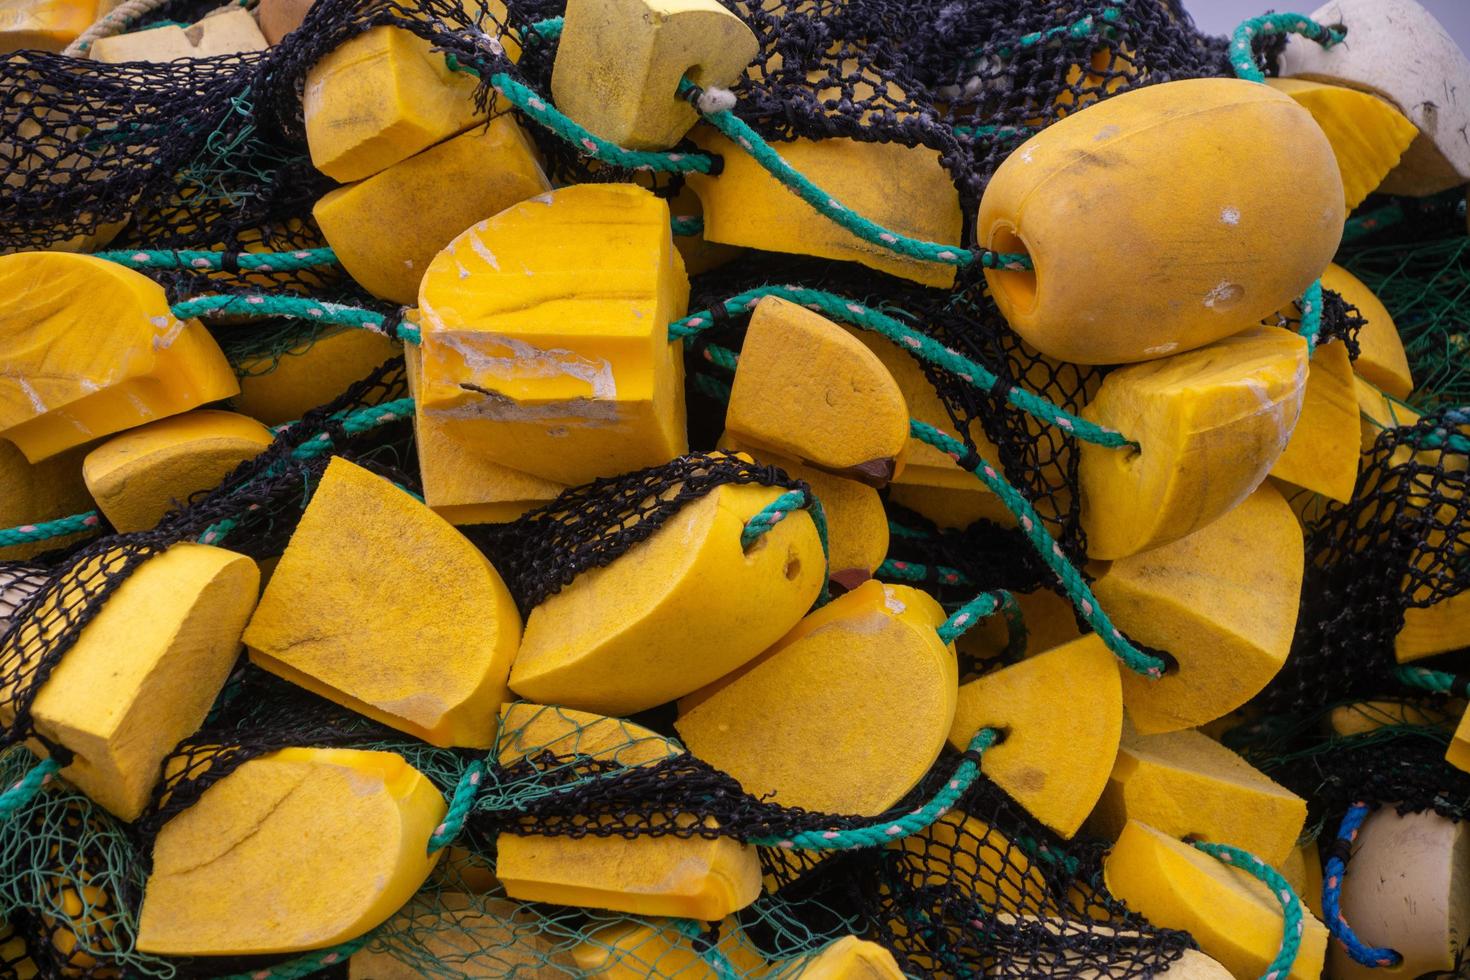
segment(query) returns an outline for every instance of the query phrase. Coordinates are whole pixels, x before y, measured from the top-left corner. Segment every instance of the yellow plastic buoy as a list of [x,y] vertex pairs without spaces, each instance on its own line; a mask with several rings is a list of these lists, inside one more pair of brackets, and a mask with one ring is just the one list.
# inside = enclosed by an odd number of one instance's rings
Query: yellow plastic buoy
[[430,890],[413,897],[389,922],[384,931],[396,938],[383,949],[373,943],[353,954],[348,961],[348,980],[420,980],[431,966],[438,971],[451,971],[466,980],[494,980],[524,973],[533,976],[549,971],[570,971],[577,967],[570,954],[562,948],[556,936],[548,932],[539,916],[519,903],[500,898]]
[[1453,734],[1445,755],[1446,760],[1455,767],[1463,771],[1470,772],[1470,710],[1466,710],[1462,715],[1458,724]]
[[1345,342],[1336,341],[1319,345],[1312,356],[1299,417],[1285,448],[1271,466],[1270,476],[1344,503],[1351,500],[1357,479],[1360,454],[1357,420],[1359,412],[1353,370]]
[[433,51],[431,42],[403,29],[382,25],[350,39],[318,61],[307,74],[302,99],[306,136],[313,166],[335,180],[348,183],[374,175],[436,143],[484,121],[473,103],[478,78],[450,70],[442,53]]
[[1189,730],[1141,736],[1126,724],[1115,765],[1087,826],[1090,832],[1109,840],[1116,839],[1129,820],[1138,820],[1176,838],[1193,838],[1241,847],[1272,866],[1281,865],[1294,850],[1306,818],[1306,802],[1268,778],[1231,750],[1198,731]]
[[0,53],[29,49],[58,52],[73,42],[96,20],[99,13],[97,0],[8,0],[0,14]]
[[1089,635],[961,685],[953,726],[948,735],[950,745],[963,751],[980,728],[989,727],[1003,732],[1002,741],[983,752],[980,770],[1043,823],[1067,839],[1075,835],[1103,791],[1113,767],[1123,723],[1123,702],[1117,661],[1096,634]]
[[1413,391],[1413,381],[1402,339],[1391,315],[1374,293],[1358,279],[1340,266],[1332,264],[1322,274],[1322,286],[1337,293],[1366,320],[1358,332],[1359,355],[1353,362],[1353,369],[1362,378],[1394,398],[1405,400]]
[[[11,528],[44,522],[93,510],[94,504],[82,476],[82,462],[87,450],[83,447],[65,452],[38,463],[30,463],[21,452],[5,439],[0,439],[0,486],[5,489],[0,495],[0,527]],[[0,548],[0,560],[19,560],[72,543],[74,536]]]
[[954,651],[941,640],[936,630],[946,617],[938,603],[921,590],[869,581],[812,613],[757,659],[680,701],[676,728],[693,754],[735,777],[747,792],[779,803],[823,812],[872,815],[892,805],[920,780],[936,759],[955,716],[957,669]]
[[[163,760],[182,738],[194,732],[203,721],[236,660],[242,631],[256,600],[259,577],[255,563],[248,557],[205,545],[181,543],[139,565],[111,595],[41,687],[31,708],[37,734],[76,755],[60,773],[110,812],[124,820],[135,820],[142,812],[159,777]],[[22,651],[38,646],[43,633],[60,629],[65,623],[55,592],[18,625],[10,640]],[[75,590],[121,567],[123,553],[112,551],[88,559],[68,574],[77,580],[61,589],[62,602],[75,602]],[[10,725],[15,691],[0,691],[0,718]]]
[[237,9],[207,17],[188,27],[166,25],[94,40],[88,51],[93,60],[106,63],[149,62],[167,62],[182,58],[201,58],[225,56],[265,50],[269,45],[249,10]]
[[1383,182],[1418,135],[1418,129],[1390,103],[1375,95],[1338,85],[1325,84],[1297,78],[1269,78],[1266,83],[1273,88],[1290,96],[1310,112],[1327,137],[1333,150],[1345,190],[1345,207],[1350,213]]
[[904,852],[902,871],[916,889],[928,886],[953,887],[980,904],[1014,910],[1040,911],[1050,888],[1041,869],[1036,867],[1022,848],[983,820],[960,811],[952,811],[925,829],[887,846]]
[[[1282,909],[1270,889],[1250,875],[1138,821],[1129,821],[1104,861],[1104,878],[1111,893],[1157,926],[1189,931],[1204,953],[1221,963],[1236,977],[1261,977],[1280,949],[1284,932]],[[1298,955],[1287,977],[1291,980],[1317,980],[1321,975],[1328,937],[1325,927],[1303,908],[1303,932]]]
[[1318,918],[1322,918],[1321,903],[1323,887],[1323,872],[1316,842],[1312,841],[1296,846],[1279,866],[1278,870],[1312,914]]
[[115,432],[235,394],[238,388],[232,371],[213,339],[199,322],[175,319],[161,287],[140,273],[91,256],[52,252],[27,252],[0,257],[0,427],[1,434],[35,462]]
[[1409,663],[1427,657],[1458,650],[1470,645],[1470,589],[1425,607],[1410,607],[1404,610],[1404,623],[1395,637],[1395,656],[1398,663]]
[[118,435],[89,452],[82,466],[87,486],[102,512],[117,530],[126,532],[150,529],[168,512],[186,501],[197,491],[211,489],[239,465],[265,451],[273,442],[272,432],[258,422],[243,415],[207,409],[175,416]]
[[1122,668],[1124,702],[1133,725],[1143,735],[1195,727],[1227,714],[1257,694],[1279,671],[1290,648],[1296,624],[1304,565],[1303,537],[1295,515],[1277,490],[1265,483],[1237,507],[1203,529],[1172,544],[1094,568],[1094,594],[1115,625],[1135,641],[1173,655],[1178,666],[1155,680]]
[[506,678],[520,638],[520,616],[500,576],[481,553],[449,524],[391,483],[341,458],[332,459],[277,566],[244,636],[253,663],[318,694],[438,746],[486,747],[493,743],[497,707],[507,699]]
[[1308,364],[1305,340],[1286,329],[1260,327],[1194,351],[1113,371],[1081,414],[1088,420],[1113,428],[1139,444],[1139,451],[1082,443],[1079,479],[1082,496],[1082,519],[1090,558],[1105,560],[1123,558],[1176,541],[1209,526],[1259,486],[1290,440],[1305,398]]
[[452,421],[426,414],[418,397],[421,373],[421,351],[417,345],[410,345],[404,351],[409,394],[415,398],[414,428],[425,503],[438,515],[455,525],[509,522],[554,499],[566,489],[565,485],[515,470],[488,459],[476,441],[457,437]]
[[240,391],[233,401],[235,409],[268,425],[278,425],[301,418],[308,411],[326,404],[345,392],[354,383],[403,351],[402,347],[386,336],[367,330],[354,328],[328,329],[305,344],[282,351],[279,355],[265,354],[247,357],[237,363]]
[[1032,270],[985,269],[988,286],[1009,323],[1032,346],[1052,358],[1086,365],[1147,360],[1193,349],[1243,330],[1300,296],[1325,268],[1339,244],[1344,216],[1342,184],[1329,142],[1306,109],[1266,86],[1234,79],[1192,79],[1138,88],[1069,115],[1023,143],[996,171],[981,200],[976,234],[984,248],[1031,256]]
[[312,212],[328,243],[353,279],[374,295],[404,306],[416,303],[421,280],[434,256],[464,229],[516,203],[552,189],[538,163],[536,149],[511,114],[494,117],[486,128],[479,127],[432,147],[355,184],[329,192],[316,203]]
[[510,679],[511,688],[523,698],[623,716],[673,700],[723,676],[751,660],[798,623],[816,599],[825,576],[822,544],[807,512],[790,513],[744,551],[740,539],[747,522],[784,492],[780,488],[725,484],[685,506],[653,534],[607,566],[586,571],[531,611]]
[[[639,915],[668,916],[715,921],[747,906],[761,894],[760,863],[754,848],[727,837],[679,836],[544,836],[503,832],[498,836],[496,873],[510,898],[605,909]],[[520,763],[545,764],[546,756],[568,758],[572,756],[630,767],[646,766],[683,753],[677,744],[633,723],[572,710],[518,702],[504,707],[497,757],[503,766]]]
[[171,819],[159,832],[153,847],[153,867],[145,886],[137,940],[138,951],[179,956],[283,953],[330,947],[368,932],[397,911],[424,883],[441,852],[428,853],[429,839],[447,811],[444,799],[432,783],[395,753],[337,749],[288,748],[248,762],[207,789],[194,805]]
[[279,44],[284,37],[301,26],[316,0],[259,0],[255,10],[261,31],[270,45]]
[[689,283],[673,245],[667,204],[634,184],[581,184],[522,202],[464,231],[430,263],[418,296],[423,338],[420,392],[425,414],[450,421],[461,438],[477,440],[488,458],[522,472],[570,485],[665,462],[683,453],[686,445],[681,345],[668,343],[668,324],[685,313]]
[[714,0],[572,0],[567,6],[552,77],[552,96],[559,109],[590,132],[617,145],[637,149],[665,149],[677,143],[699,118],[694,106],[676,94],[682,78],[704,88],[731,86],[759,53],[757,38],[741,19]]
[[762,298],[751,316],[731,390],[725,426],[740,442],[770,449],[840,475],[882,488],[894,477],[909,436],[909,411],[899,386],[873,352],[837,324],[816,313],[776,296]]
[[1341,880],[1341,912],[1364,945],[1391,948],[1403,958],[1400,963],[1366,967],[1351,960],[1339,943],[1333,943],[1328,959],[1329,975],[1347,980],[1366,980],[1377,977],[1394,980],[1455,973],[1459,966],[1470,929],[1470,827],[1430,811],[1401,814],[1392,805],[1379,808],[1366,818],[1356,836],[1350,862]]
[[[955,266],[911,258],[859,238],[801,200],[736,144],[704,124],[690,134],[702,150],[722,156],[725,168],[718,178],[692,173],[687,178],[704,205],[704,238],[711,242],[853,262],[927,285],[948,288],[955,283]],[[934,149],[838,138],[773,143],[772,149],[785,161],[850,210],[898,234],[935,243],[959,243],[963,224],[958,192]]]

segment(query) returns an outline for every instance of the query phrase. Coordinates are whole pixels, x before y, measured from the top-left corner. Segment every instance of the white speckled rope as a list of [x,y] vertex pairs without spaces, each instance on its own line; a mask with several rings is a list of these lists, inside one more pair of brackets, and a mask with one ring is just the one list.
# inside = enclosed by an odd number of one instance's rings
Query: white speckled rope
[[[165,5],[170,0],[126,0],[95,22],[69,46],[63,50],[63,54],[73,57],[86,57],[92,43],[98,40],[124,33],[126,29],[144,17]],[[221,11],[244,6],[239,0],[231,0],[205,16],[210,16]]]

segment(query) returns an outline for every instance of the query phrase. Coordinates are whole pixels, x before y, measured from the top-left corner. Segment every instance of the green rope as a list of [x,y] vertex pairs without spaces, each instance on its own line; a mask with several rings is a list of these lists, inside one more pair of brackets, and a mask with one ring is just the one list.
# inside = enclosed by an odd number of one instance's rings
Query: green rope
[[13,528],[0,530],[0,548],[48,540],[99,528],[101,521],[99,513],[94,510],[83,513],[64,517],[50,521],[27,524]]
[[825,605],[830,599],[829,581],[830,565],[829,532],[823,506],[816,496],[799,489],[783,493],[748,520],[743,528],[740,539],[742,551],[748,551],[759,538],[792,513],[803,509],[808,511],[818,534],[824,559],[824,569],[823,582],[817,605]]
[[23,777],[0,795],[0,822],[9,821],[19,809],[31,801],[51,780],[62,768],[61,764],[51,757],[41,761]]
[[[1140,651],[1116,628],[1100,606],[1080,572],[1069,562],[1058,544],[1050,537],[1029,501],[1014,488],[987,462],[982,460],[970,468],[1017,518],[1020,527],[1047,565],[1057,576],[1071,601],[1108,647],[1124,664],[1137,673],[1156,679],[1163,676],[1165,665],[1163,661]],[[960,441],[923,422],[910,420],[911,436],[963,461],[969,454],[969,449]]]
[[[993,372],[890,316],[857,302],[830,292],[793,286],[763,286],[740,293],[724,300],[724,311],[731,316],[750,311],[762,297],[775,296],[818,310],[831,318],[875,332],[926,361],[953,373],[982,391],[993,391],[998,379]],[[1018,386],[1005,389],[1006,399],[1011,405],[1084,441],[1109,448],[1138,447],[1121,433],[1067,412],[1039,395]],[[694,313],[669,325],[670,341],[689,339],[712,327],[716,321],[709,310]]]
[[[255,317],[287,316],[321,323],[343,325],[387,334],[386,316],[367,309],[294,296],[251,294],[247,295],[210,295],[197,297],[174,304],[172,314],[181,319],[222,314]],[[399,338],[412,343],[419,343],[419,330],[407,322],[399,324],[395,332]]]
[[428,844],[428,850],[431,854],[450,844],[459,834],[479,792],[480,785],[484,778],[485,766],[482,760],[475,760],[466,769],[459,779],[444,819],[437,827]]
[[885,559],[874,573],[875,578],[894,580],[904,582],[934,582],[941,585],[962,586],[974,585],[972,581],[959,570],[941,565],[929,565],[894,559]]
[[907,526],[890,519],[889,524],[890,535],[911,540],[919,540],[926,541],[931,540],[932,536],[924,532]]
[[787,837],[751,839],[750,843],[760,846],[818,851],[839,851],[883,846],[922,831],[943,817],[975,782],[980,772],[980,759],[984,752],[994,744],[998,736],[994,729],[982,728],[974,736],[953,775],[926,804],[894,820],[885,820],[868,826],[842,830],[809,830]]
[[[704,347],[700,353],[705,361],[731,374],[735,372],[738,366],[738,354],[730,349],[719,345],[711,344]],[[674,339],[671,332],[671,341]]]
[[948,618],[937,630],[944,643],[950,644],[981,621],[999,611],[1010,594],[1003,589],[992,592],[982,593],[968,602]]
[[369,934],[324,950],[315,951],[277,965],[248,972],[217,977],[213,980],[295,980],[310,976],[346,960],[369,943],[373,935]]
[[1302,311],[1302,317],[1299,333],[1307,342],[1309,357],[1313,355],[1317,345],[1321,324],[1323,308],[1323,287],[1319,278],[1308,287],[1299,304]]
[[673,216],[671,223],[672,235],[683,237],[689,237],[698,235],[702,233],[704,224],[701,216]]
[[1396,204],[1390,204],[1353,216],[1346,222],[1341,244],[1349,244],[1384,228],[1391,227],[1405,220],[1406,215],[1402,207]]
[[688,378],[696,391],[716,401],[728,403],[731,397],[732,391],[730,385],[709,375],[701,373],[694,373]]
[[1287,977],[1298,956],[1304,925],[1301,902],[1287,881],[1274,869],[1243,849],[1224,844],[1192,841],[1193,846],[1226,864],[1246,871],[1266,884],[1283,910],[1283,935],[1281,947],[1275,958],[1269,963],[1261,980],[1282,980]]
[[1344,40],[1347,31],[1329,28],[1314,21],[1306,15],[1294,13],[1274,13],[1246,20],[1235,29],[1230,47],[1230,60],[1236,75],[1243,80],[1265,83],[1265,76],[1256,62],[1253,44],[1257,38],[1280,33],[1301,35],[1329,49]]
[[1394,672],[1395,679],[1407,686],[1437,694],[1453,694],[1459,691],[1470,695],[1470,686],[1453,674],[1427,668],[1408,666],[1398,666]]
[[223,270],[225,256],[232,253],[239,270],[251,272],[287,272],[340,264],[332,248],[316,248],[284,252],[233,252],[210,250],[127,250],[94,252],[95,257],[137,269],[174,269]]

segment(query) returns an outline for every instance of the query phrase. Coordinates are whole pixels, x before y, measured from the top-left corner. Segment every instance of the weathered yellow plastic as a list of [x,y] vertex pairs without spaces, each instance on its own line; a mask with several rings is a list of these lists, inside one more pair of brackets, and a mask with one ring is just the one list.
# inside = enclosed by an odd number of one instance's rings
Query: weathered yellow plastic
[[1140,445],[1139,451],[1082,443],[1079,478],[1082,495],[1082,518],[1091,559],[1119,559],[1174,542],[1204,528],[1230,510],[1261,484],[1289,441],[1305,398],[1308,362],[1305,340],[1288,330],[1259,327],[1203,348],[1158,361],[1126,367],[1109,374],[1082,417],[1115,429]]
[[1332,146],[1344,187],[1346,208],[1350,213],[1371,193],[1377,189],[1418,135],[1418,128],[1389,102],[1372,94],[1341,86],[1295,78],[1271,78],[1266,81],[1272,88],[1289,96],[1310,112]]
[[1025,850],[983,820],[958,810],[950,812],[922,831],[887,845],[906,853],[900,870],[915,888],[930,886],[953,887],[982,905],[1016,909],[1049,893],[1049,887],[1041,869],[1033,865]]
[[1043,823],[1067,839],[1077,832],[1103,791],[1113,767],[1123,723],[1123,700],[1116,659],[1095,633],[978,678],[960,687],[958,706],[948,738],[950,745],[962,752],[983,726],[1003,731],[1004,739],[984,752],[980,770]]
[[306,134],[313,166],[341,183],[359,180],[377,173],[446,138],[486,120],[475,108],[473,97],[479,80],[471,75],[450,70],[442,53],[433,51],[431,42],[404,29],[382,26],[353,37],[318,61],[307,75],[302,101]]
[[1194,838],[1241,847],[1271,865],[1281,865],[1294,851],[1306,817],[1306,802],[1265,776],[1234,752],[1198,731],[1189,730],[1141,736],[1126,724],[1112,773],[1087,824],[1090,834],[1114,841],[1129,820],[1138,820],[1176,838]]
[[637,149],[665,149],[679,142],[700,117],[692,105],[676,95],[682,77],[703,88],[731,86],[758,55],[759,43],[749,26],[715,0],[572,0],[568,3],[552,76],[552,96],[559,109],[590,132],[617,145]]
[[1273,477],[1344,503],[1351,500],[1357,478],[1360,453],[1357,421],[1359,413],[1353,368],[1345,343],[1336,341],[1319,345],[1312,356],[1299,418],[1286,446],[1269,471]]
[[1392,316],[1372,291],[1351,273],[1336,264],[1330,264],[1322,276],[1323,287],[1336,292],[1367,321],[1358,331],[1359,356],[1353,362],[1353,369],[1361,377],[1395,398],[1406,399],[1413,391],[1413,381],[1402,339]]
[[[1203,951],[1239,977],[1261,977],[1280,949],[1283,932],[1283,915],[1273,892],[1246,871],[1229,867],[1216,858],[1134,819],[1127,824],[1104,862],[1104,879],[1111,893],[1156,926],[1188,930]],[[1317,980],[1321,976],[1327,942],[1327,930],[1304,909],[1299,955],[1287,976],[1291,980]]]
[[478,127],[423,151],[364,180],[329,192],[313,207],[313,215],[346,271],[369,293],[400,305],[416,304],[420,283],[434,256],[466,228],[521,201],[552,189],[540,167],[534,146],[510,113],[496,116],[487,127]]
[[1093,592],[1116,626],[1135,641],[1173,655],[1179,667],[1154,680],[1122,667],[1124,703],[1133,726],[1144,735],[1195,727],[1231,712],[1259,692],[1280,671],[1290,647],[1296,624],[1304,562],[1302,533],[1293,512],[1277,490],[1265,483],[1236,508],[1203,529],[1172,544],[1094,568]]
[[88,453],[82,467],[87,487],[102,512],[117,530],[126,532],[150,529],[166,514],[198,491],[214,488],[239,465],[266,450],[274,442],[271,431],[252,418],[224,411],[202,410],[163,419],[113,437]]
[[784,492],[781,488],[726,484],[687,505],[654,534],[605,567],[587,570],[529,614],[522,644],[511,673],[510,687],[523,698],[614,715],[627,715],[673,700],[716,680],[751,660],[795,626],[816,599],[826,575],[819,537],[807,512],[791,513],[742,552],[741,536],[745,523]]
[[743,454],[756,461],[776,466],[792,477],[806,482],[821,504],[827,525],[830,579],[849,589],[871,577],[887,556],[890,539],[888,519],[878,492],[870,486],[804,465],[776,452],[748,447],[727,432],[719,441],[719,448]]
[[169,955],[238,955],[294,952],[329,947],[366,933],[390,917],[422,886],[442,852],[429,853],[428,842],[447,811],[444,799],[434,785],[396,753],[340,749],[288,748],[248,762],[206,790],[197,802],[164,825],[153,845],[153,867],[145,887],[137,941],[139,951]]
[[[205,545],[181,543],[142,564],[116,589],[40,689],[31,709],[37,734],[76,754],[61,774],[114,815],[129,821],[141,815],[161,771],[161,763],[178,742],[199,727],[237,659],[242,628],[256,601],[259,577],[254,561],[245,556]],[[54,596],[15,629],[20,650],[38,642],[39,631],[60,629],[65,624]],[[88,559],[74,574],[85,582],[119,567],[124,555],[118,550]],[[0,717],[10,723],[12,691],[0,691]]]
[[667,204],[634,184],[581,184],[522,202],[466,230],[432,261],[421,286],[419,304],[423,341],[421,391],[424,414],[452,422],[458,436],[477,441],[490,459],[523,472],[571,485],[668,461],[686,449],[681,345],[668,343],[667,325],[685,314],[689,286],[671,236]]
[[233,395],[239,388],[222,352],[199,322],[174,319],[162,288],[139,273],[91,256],[54,252],[29,252],[0,257],[0,387],[0,435],[14,443],[33,463],[118,431]]
[[[1360,416],[1361,451],[1365,455],[1372,450],[1379,434],[1382,430],[1413,425],[1422,417],[1410,407],[1386,396],[1384,392],[1360,376],[1355,379],[1355,388]],[[1412,454],[1406,447],[1399,447],[1392,456],[1395,462]]]
[[186,28],[175,25],[160,26],[92,41],[88,53],[93,60],[106,63],[147,62],[167,62],[182,58],[200,58],[224,56],[265,50],[269,45],[249,10],[237,9],[207,17]]
[[751,316],[731,390],[725,428],[743,443],[767,448],[837,474],[883,488],[900,468],[899,458],[908,441],[910,413],[898,383],[870,349],[833,321],[779,297],[769,296],[760,300]]
[[371,945],[353,954],[348,961],[348,980],[422,980],[426,962],[466,980],[501,980],[507,976],[576,970],[576,964],[555,935],[547,932],[536,914],[519,903],[501,898],[430,889],[416,896],[390,920],[384,930],[395,936],[395,941],[382,950]]
[[421,349],[416,345],[407,345],[404,352],[409,393],[415,400],[414,428],[425,503],[438,515],[455,525],[509,522],[554,499],[566,489],[564,485],[512,469],[487,458],[476,440],[456,438],[453,422],[425,414],[418,396],[421,372]]
[[875,815],[893,804],[918,782],[936,759],[953,720],[957,694],[957,667],[953,648],[943,643],[936,630],[946,617],[938,603],[920,590],[868,581],[806,617],[760,657],[680,701],[676,728],[693,754],[736,778],[747,792],[781,804],[834,813]]
[[1445,755],[1446,760],[1452,765],[1463,771],[1470,772],[1470,710],[1466,710],[1462,715],[1453,735]]
[[1464,699],[1450,699],[1442,703],[1434,703],[1379,699],[1346,703],[1333,708],[1328,716],[1328,727],[1333,735],[1344,736],[1359,735],[1385,727],[1408,726],[1436,727],[1452,733],[1457,721],[1465,707]]
[[[0,495],[0,527],[11,528],[48,521],[85,512],[95,507],[82,476],[82,462],[87,450],[83,447],[65,452],[38,463],[30,463],[21,451],[4,439],[0,439],[0,486],[5,490]],[[0,548],[0,560],[19,560],[76,541],[74,536]]]
[[315,0],[259,0],[255,11],[261,31],[270,45],[276,45],[288,34],[300,27]]
[[332,459],[269,582],[244,637],[253,663],[324,697],[436,745],[484,748],[493,743],[497,709],[507,698],[506,679],[519,642],[521,621],[513,600],[493,565],[448,523],[388,481],[341,458]]
[[403,351],[401,346],[384,335],[363,329],[347,328],[323,334],[305,346],[284,351],[277,357],[267,354],[244,358],[238,363],[240,391],[233,402],[235,409],[268,425],[278,425],[298,419],[311,409],[327,404],[385,362]]
[[1425,607],[1410,607],[1405,610],[1403,626],[1395,638],[1395,655],[1398,663],[1407,663],[1470,646],[1470,591],[1465,591]]
[[[680,930],[680,924],[669,919],[644,922],[632,921],[605,926],[589,935],[571,953],[578,968],[596,980],[641,980],[649,976],[677,977],[681,980],[717,980],[718,975],[708,958],[695,950],[694,939]],[[879,944],[850,935],[834,941],[815,954],[786,961],[768,962],[760,954],[736,919],[730,918],[720,923],[718,937],[712,947],[740,977],[777,976],[818,980],[899,980],[904,976],[890,952]]]
[[[496,874],[511,898],[605,909],[643,915],[719,920],[753,902],[761,893],[760,866],[755,849],[727,837],[709,839],[699,836],[582,837],[521,835],[505,831],[498,836]],[[683,753],[677,744],[631,722],[543,705],[518,703],[505,706],[497,757],[503,766],[537,759],[544,752],[556,757],[580,756],[626,766],[645,766]]]
[[[1248,81],[1213,78],[1177,81],[1126,91],[1058,121],[1015,149],[990,180],[979,207],[977,235],[986,249],[1030,254],[1034,270],[985,269],[991,292],[1012,327],[1035,349],[1060,360],[1089,365],[1149,360],[1193,349],[1245,329],[1299,296],[1326,267],[1339,243],[1344,215],[1342,184],[1329,142],[1309,113],[1280,92]],[[1217,137],[1225,130],[1238,136],[1226,142]]]
[[[689,173],[688,181],[704,204],[704,238],[710,242],[849,261],[927,285],[948,288],[954,284],[956,267],[910,258],[858,238],[796,197],[740,147],[704,124],[690,133],[701,149],[723,157],[724,171],[717,177]],[[893,143],[860,142],[839,137],[817,141],[799,140],[772,145],[780,157],[849,209],[894,232],[926,241],[959,243],[963,223],[958,193],[936,150]]]
[[0,53],[29,49],[59,52],[73,42],[96,20],[99,13],[97,0],[12,0],[6,4],[0,24]]

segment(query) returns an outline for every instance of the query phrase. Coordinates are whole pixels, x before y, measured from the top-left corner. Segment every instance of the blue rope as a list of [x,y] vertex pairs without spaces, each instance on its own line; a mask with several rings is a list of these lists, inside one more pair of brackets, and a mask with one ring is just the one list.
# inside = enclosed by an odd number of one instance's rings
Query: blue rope
[[1193,846],[1226,864],[1246,871],[1265,883],[1283,909],[1283,935],[1281,947],[1275,958],[1269,963],[1261,980],[1284,980],[1289,974],[1299,953],[1304,924],[1301,901],[1287,882],[1278,872],[1245,850],[1230,845],[1193,841]]
[[1397,966],[1403,957],[1393,949],[1368,946],[1359,939],[1347,922],[1341,911],[1341,891],[1345,876],[1350,848],[1370,810],[1366,803],[1356,801],[1346,812],[1339,827],[1334,847],[1325,864],[1322,897],[1325,923],[1330,934],[1343,946],[1354,961],[1366,967],[1377,968]]

